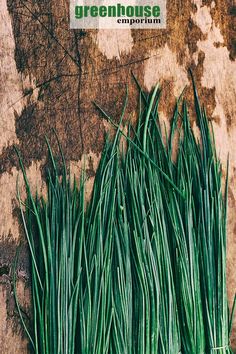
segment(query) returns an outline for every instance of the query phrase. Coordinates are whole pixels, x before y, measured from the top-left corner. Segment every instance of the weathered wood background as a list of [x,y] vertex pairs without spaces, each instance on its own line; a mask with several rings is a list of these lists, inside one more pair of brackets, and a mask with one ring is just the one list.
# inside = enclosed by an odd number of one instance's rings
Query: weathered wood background
[[[47,162],[44,134],[52,137],[51,128],[56,128],[68,160],[74,172],[79,174],[82,156],[87,155],[87,171],[90,178],[88,193],[91,188],[103,141],[104,131],[107,126],[91,104],[93,100],[100,102],[105,109],[116,117],[120,113],[127,83],[129,84],[130,102],[128,112],[133,113],[136,93],[130,74],[132,70],[146,89],[151,89],[158,80],[162,83],[163,89],[161,112],[163,119],[169,119],[175,99],[187,84],[187,96],[191,97],[190,81],[187,72],[189,66],[193,69],[201,97],[213,122],[219,154],[225,164],[229,151],[230,160],[229,214],[228,233],[228,292],[231,303],[236,287],[236,115],[236,65],[235,61],[236,51],[235,22],[236,4],[231,0],[168,0],[168,25],[166,30],[149,31],[145,30],[97,30],[90,31],[70,30],[68,24],[69,0],[0,0],[0,7],[0,352],[4,354],[27,353],[27,340],[23,334],[14,303],[12,277],[12,263],[16,248],[22,238],[22,226],[19,220],[16,198],[16,180],[19,172],[19,168],[12,144],[17,145],[22,152],[31,184],[43,191],[45,189],[43,168]],[[18,273],[19,279],[17,284],[19,296],[27,317],[30,313],[29,302],[30,297],[27,250],[26,246],[22,249]]]

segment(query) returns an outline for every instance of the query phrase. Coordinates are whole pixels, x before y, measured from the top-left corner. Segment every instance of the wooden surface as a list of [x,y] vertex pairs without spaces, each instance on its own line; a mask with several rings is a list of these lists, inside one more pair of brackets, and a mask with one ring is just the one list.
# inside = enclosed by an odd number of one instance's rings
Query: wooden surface
[[[218,151],[225,165],[229,151],[230,155],[229,218],[228,227],[228,291],[231,304],[236,287],[236,116],[235,92],[236,86],[236,45],[234,32],[236,7],[233,1],[168,0],[168,25],[166,30],[97,30],[90,31],[70,30],[68,23],[68,0],[33,1],[9,0],[1,0],[0,5],[0,218],[0,352],[5,354],[20,353],[27,353],[27,341],[21,329],[19,318],[16,312],[12,289],[12,263],[16,248],[23,236],[16,201],[16,184],[19,168],[13,148],[14,143],[20,148],[24,159],[31,184],[41,192],[45,191],[43,167],[47,164],[46,149],[43,135],[47,134],[55,147],[55,140],[52,136],[51,127],[56,128],[68,161],[75,173],[79,175],[81,160],[86,155],[87,172],[90,177],[88,188],[88,198],[92,187],[93,178],[103,144],[104,132],[109,127],[94,108],[92,101],[96,101],[117,119],[121,111],[127,83],[129,87],[129,101],[127,116],[134,116],[137,93],[131,78],[131,70],[135,73],[145,89],[149,90],[159,81],[162,85],[161,117],[166,121],[170,118],[175,99],[187,85],[186,98],[193,98],[187,69],[191,67],[194,73],[201,98],[213,123]],[[18,289],[20,300],[27,314],[30,315],[28,262],[27,247],[23,246],[20,259]]]

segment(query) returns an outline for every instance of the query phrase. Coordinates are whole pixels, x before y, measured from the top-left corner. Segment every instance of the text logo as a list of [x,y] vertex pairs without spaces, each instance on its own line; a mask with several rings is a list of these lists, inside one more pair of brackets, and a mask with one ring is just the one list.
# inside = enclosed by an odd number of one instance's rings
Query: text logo
[[114,0],[71,0],[70,7],[70,27],[76,29],[76,28],[85,29],[97,29],[95,28],[108,29],[132,28],[141,29],[155,29],[159,28],[161,29],[166,27],[166,0],[155,1],[151,0],[124,0],[116,3]]

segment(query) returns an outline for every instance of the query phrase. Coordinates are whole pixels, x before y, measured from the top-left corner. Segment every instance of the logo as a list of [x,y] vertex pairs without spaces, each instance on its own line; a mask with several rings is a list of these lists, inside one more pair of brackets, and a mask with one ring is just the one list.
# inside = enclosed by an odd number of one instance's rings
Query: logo
[[126,28],[145,29],[161,29],[166,28],[166,0],[155,1],[153,0],[124,0],[116,3],[114,0],[70,0],[70,27],[73,29],[122,29]]

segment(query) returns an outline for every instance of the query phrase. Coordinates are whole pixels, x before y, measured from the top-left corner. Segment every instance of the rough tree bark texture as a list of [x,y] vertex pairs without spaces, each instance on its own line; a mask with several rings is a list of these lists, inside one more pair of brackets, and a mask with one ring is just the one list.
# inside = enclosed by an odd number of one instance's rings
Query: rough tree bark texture
[[[12,279],[12,263],[16,248],[23,236],[16,200],[16,180],[19,173],[19,166],[13,150],[13,143],[18,146],[23,155],[31,185],[43,192],[45,188],[43,168],[47,162],[47,154],[44,139],[46,133],[55,146],[55,140],[52,136],[51,127],[56,128],[63,146],[67,159],[75,173],[79,174],[82,156],[87,155],[87,172],[90,177],[88,188],[89,195],[103,142],[104,131],[107,125],[93,107],[92,100],[100,102],[105,109],[115,117],[119,117],[127,82],[129,85],[130,103],[127,112],[133,114],[136,92],[131,77],[132,70],[146,89],[151,89],[159,80],[163,87],[161,110],[162,117],[167,121],[171,114],[175,99],[187,84],[187,97],[192,97],[189,77],[186,70],[190,67],[193,69],[200,95],[214,126],[218,151],[225,165],[229,151],[230,157],[229,215],[228,232],[228,292],[231,303],[236,286],[236,219],[236,107],[235,102],[236,74],[236,45],[234,32],[236,7],[234,2],[229,0],[168,0],[168,26],[166,30],[149,31],[145,30],[97,30],[90,31],[70,30],[68,24],[69,0],[0,0],[0,7],[0,268],[0,350],[2,354],[27,353],[27,341],[22,330],[14,303]],[[30,313],[30,296],[27,248],[23,245],[18,270],[18,281],[17,285],[20,301],[28,317]]]

